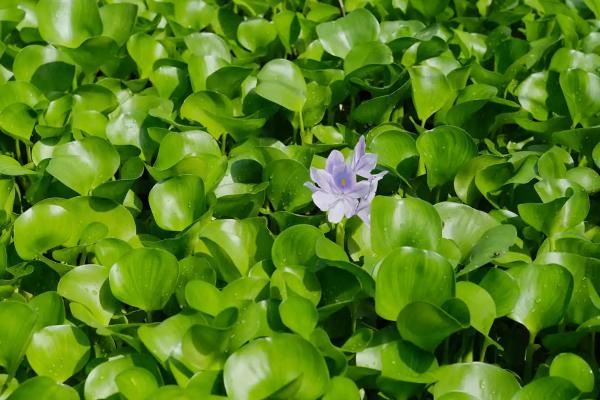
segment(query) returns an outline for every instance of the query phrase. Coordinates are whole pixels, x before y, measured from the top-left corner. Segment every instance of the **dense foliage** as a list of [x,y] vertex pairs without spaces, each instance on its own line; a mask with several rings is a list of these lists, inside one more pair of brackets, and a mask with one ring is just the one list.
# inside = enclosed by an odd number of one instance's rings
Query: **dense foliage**
[[[284,0],[0,0],[0,400],[142,399],[325,400],[391,399],[500,400],[599,398],[596,332],[600,331],[600,174],[600,0]],[[336,209],[323,170],[331,153],[331,167],[346,173],[339,186],[354,185],[346,206]],[[344,159],[366,159],[363,173],[344,165]]]

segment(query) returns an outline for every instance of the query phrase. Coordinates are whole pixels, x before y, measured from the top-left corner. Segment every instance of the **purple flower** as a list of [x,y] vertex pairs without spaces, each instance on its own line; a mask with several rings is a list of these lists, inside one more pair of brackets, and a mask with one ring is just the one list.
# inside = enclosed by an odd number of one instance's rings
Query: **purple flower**
[[[315,182],[309,182],[305,184],[313,193],[313,201],[322,211],[326,211],[330,222],[335,223],[341,222],[344,217],[349,218],[356,214],[368,225],[370,221],[370,205],[375,195],[378,183],[385,173],[371,175],[371,170],[376,166],[377,154],[366,154],[364,137],[361,137],[355,148],[353,156],[346,161],[340,151],[333,150],[328,157],[325,169],[310,168],[311,179]],[[366,179],[358,181],[356,175]]]
[[365,178],[371,177],[371,171],[376,167],[377,161],[377,154],[366,154],[366,145],[365,141],[364,136],[361,136],[354,150],[354,154],[352,160],[352,168],[358,176]]

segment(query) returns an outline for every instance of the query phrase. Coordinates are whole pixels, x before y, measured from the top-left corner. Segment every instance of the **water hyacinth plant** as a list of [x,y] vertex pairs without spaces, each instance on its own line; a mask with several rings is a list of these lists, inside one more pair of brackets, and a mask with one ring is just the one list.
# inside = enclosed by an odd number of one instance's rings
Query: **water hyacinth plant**
[[[374,175],[370,173],[377,166],[377,155],[365,153],[366,146],[364,136],[361,136],[355,148],[352,156],[345,160],[341,152],[334,150],[328,156],[325,169],[310,168],[310,175],[313,182],[304,183],[312,192],[312,199],[320,210],[327,212],[328,220],[333,223],[340,223],[342,219],[358,215],[366,224],[370,224],[370,215],[371,203],[375,196],[379,180],[385,175],[386,171]],[[364,178],[362,181],[357,178]]]
[[268,400],[589,400],[600,398],[600,0],[223,0],[0,0],[0,400]]

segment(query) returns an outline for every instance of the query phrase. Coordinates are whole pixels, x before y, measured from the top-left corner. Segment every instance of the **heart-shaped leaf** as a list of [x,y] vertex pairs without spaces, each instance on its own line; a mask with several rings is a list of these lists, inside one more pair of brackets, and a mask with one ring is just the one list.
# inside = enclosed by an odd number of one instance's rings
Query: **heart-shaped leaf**
[[110,269],[109,277],[110,287],[112,292],[116,298],[125,303],[147,311],[157,310],[163,308],[175,290],[179,271],[177,260],[172,254],[160,249],[141,248],[132,250],[119,259]]

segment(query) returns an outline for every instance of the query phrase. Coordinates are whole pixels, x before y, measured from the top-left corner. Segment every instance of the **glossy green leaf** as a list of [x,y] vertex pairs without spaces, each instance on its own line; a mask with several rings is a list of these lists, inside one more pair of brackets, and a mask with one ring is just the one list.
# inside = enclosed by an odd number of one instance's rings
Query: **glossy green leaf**
[[512,310],[519,297],[520,289],[516,280],[508,273],[498,268],[494,268],[487,272],[479,285],[489,293],[493,299],[496,309],[496,313],[497,317],[507,315]]
[[587,362],[578,355],[570,353],[563,353],[555,357],[551,363],[549,372],[550,376],[562,377],[569,380],[582,392],[591,392],[594,388],[595,380],[593,371]]
[[307,89],[301,70],[291,62],[283,59],[275,59],[264,65],[257,76],[258,81],[255,90],[258,95],[279,105],[292,111],[301,112],[306,101]]
[[108,267],[97,265],[85,265],[74,268],[64,275],[59,282],[57,290],[60,295],[71,301],[70,307],[73,314],[84,322],[94,325],[108,325],[113,314],[118,310],[119,304],[115,299],[109,289],[108,277],[109,271]]
[[158,384],[157,380],[153,374],[145,368],[137,367],[132,367],[123,371],[116,376],[116,382],[120,393],[130,399],[143,399],[153,394],[158,388]]
[[88,338],[82,330],[76,327],[65,325],[55,325],[45,327],[33,335],[29,346],[26,353],[28,362],[37,374],[43,376],[48,376],[58,382],[63,382],[72,376],[84,367],[90,355],[90,343]]
[[548,376],[533,381],[521,389],[513,398],[516,400],[530,400],[551,397],[558,400],[565,400],[579,397],[579,390],[568,380],[560,377]]
[[[381,261],[376,270],[376,283],[375,306],[377,313],[384,318],[390,320],[395,320],[404,307],[413,302],[427,302],[435,306],[441,306],[445,301],[454,296],[455,290],[454,270],[446,260],[438,254],[431,251],[417,249],[410,247],[401,247],[391,253]],[[420,284],[424,281],[429,283],[426,285]]]
[[477,362],[471,363],[461,363],[445,366],[436,371],[435,374],[438,378],[438,382],[433,387],[432,392],[436,397],[452,392],[463,392],[481,400],[508,400],[513,398],[513,395],[519,391],[520,386],[517,380],[512,373],[497,366],[489,364]]
[[304,184],[310,180],[309,170],[298,162],[291,159],[273,160],[265,169],[264,174],[270,184],[266,194],[275,210],[285,210],[293,212],[311,203],[312,193]]
[[190,225],[206,211],[204,188],[203,183],[201,179],[193,176],[179,176],[157,183],[151,190],[148,198],[151,209],[157,224],[163,229],[177,231],[181,231]]
[[275,26],[270,22],[261,18],[250,19],[239,24],[237,31],[238,40],[242,46],[252,52],[265,48],[277,38],[277,31]]
[[[434,67],[424,65],[420,66],[412,67],[408,70],[411,77],[411,81],[413,100],[419,118],[422,122],[422,124],[436,112],[440,110],[454,96],[454,92],[448,80],[442,71]],[[433,93],[437,94],[434,96],[430,95]]]
[[123,256],[110,268],[109,279],[111,291],[117,299],[125,303],[148,311],[157,310],[163,308],[175,290],[179,269],[176,258],[171,254],[163,250],[142,248],[133,250]]
[[442,225],[439,216],[434,208],[428,203],[417,198],[407,198],[398,200],[384,197],[376,197],[373,202],[372,209],[371,241],[375,252],[381,255],[385,255],[394,249],[404,246],[410,246],[424,249],[437,250],[442,234]]
[[24,259],[32,259],[48,250],[63,244],[71,237],[72,231],[72,218],[70,213],[62,206],[46,202],[31,208],[21,215],[15,222],[15,246],[20,256]]
[[27,380],[20,385],[8,398],[12,400],[25,400],[33,398],[47,400],[76,400],[80,398],[76,390],[69,386],[58,383],[46,376],[38,376]]
[[274,336],[255,340],[234,353],[226,362],[224,372],[224,381],[228,396],[234,399],[260,399],[271,396],[284,397],[290,399],[300,399],[317,398],[325,392],[329,379],[326,365],[323,358],[311,343],[295,335],[285,334],[278,334]]
[[82,195],[88,195],[91,190],[113,177],[119,166],[120,159],[116,150],[107,141],[94,137],[90,137],[80,141],[71,142],[57,146],[54,150],[52,159],[48,165],[47,170],[50,174],[70,188]]
[[355,45],[346,55],[344,59],[344,73],[349,74],[355,70],[368,65],[385,65],[393,63],[393,54],[389,47],[382,43],[378,42],[366,42]]
[[456,283],[456,297],[464,302],[468,307],[470,318],[470,325],[475,329],[484,335],[488,334],[496,317],[496,305],[491,295],[483,288],[471,282],[465,281],[461,281]]
[[346,16],[335,21],[325,23],[318,25],[316,29],[320,42],[325,50],[336,57],[345,58],[354,46],[362,43],[371,42],[377,40],[380,30],[378,21],[367,9],[357,9]]
[[162,379],[160,377],[160,373],[157,367],[147,355],[134,354],[127,355],[121,355],[113,357],[101,363],[93,368],[89,373],[85,382],[84,389],[84,396],[86,400],[100,400],[118,394],[119,390],[117,378],[123,372],[133,367],[145,368],[156,378],[157,382],[162,383]]
[[573,286],[573,279],[571,275],[565,268],[555,265],[539,265],[531,264],[521,270],[516,278],[520,288],[521,288],[518,299],[509,316],[527,327],[530,333],[531,337],[535,337],[540,330],[553,325],[561,319],[566,310]]
[[25,303],[13,301],[0,302],[0,313],[3,323],[0,329],[0,342],[8,344],[0,348],[0,363],[10,375],[14,375],[26,351],[33,333],[37,317],[35,311]]
[[212,221],[202,232],[200,236],[201,242],[197,244],[196,251],[211,255],[217,263],[219,275],[227,281],[231,281],[241,276],[245,276],[252,265],[259,261],[269,258],[273,241],[270,233],[267,229],[265,220],[261,218],[249,218],[241,220],[225,219]]
[[471,137],[463,130],[459,128],[450,126],[442,126],[426,132],[417,138],[417,148],[422,159],[427,169],[427,183],[430,188],[445,184],[453,179],[462,166],[476,155],[477,149]]
[[426,302],[417,301],[409,304],[404,307],[398,316],[397,321],[397,327],[402,337],[418,346],[418,347],[428,351],[434,351],[437,346],[447,337],[451,334],[469,326],[469,310],[463,301],[456,299],[450,299],[440,307]]
[[313,304],[308,300],[304,298],[295,296],[290,296],[281,303],[279,307],[279,311],[282,322],[292,331],[300,335],[305,338],[308,338],[316,326],[318,319],[317,311]]
[[79,47],[84,41],[90,38],[101,34],[103,25],[96,3],[92,0],[42,0],[37,5],[37,15],[41,16],[38,20],[40,32],[41,36],[48,42],[52,44],[73,48]]
[[572,69],[562,73],[560,77],[560,85],[562,90],[573,121],[574,125],[580,123],[582,119],[590,117],[594,115],[600,111],[600,103],[595,98],[593,94],[600,89],[600,77],[594,74],[578,69]]

